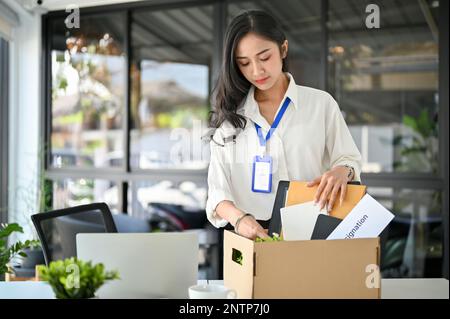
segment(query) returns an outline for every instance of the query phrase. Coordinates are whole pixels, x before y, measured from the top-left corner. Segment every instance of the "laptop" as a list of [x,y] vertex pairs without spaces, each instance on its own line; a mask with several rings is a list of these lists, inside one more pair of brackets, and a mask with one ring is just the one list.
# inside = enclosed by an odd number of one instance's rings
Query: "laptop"
[[97,233],[93,234],[81,233],[76,235],[76,241],[77,257],[81,260],[104,264],[106,270],[115,270],[119,272],[120,279],[107,282],[96,292],[99,298],[127,299],[132,298],[138,299],[143,298],[168,298],[175,299],[188,298],[188,287],[197,284],[199,257],[198,234],[189,232],[167,232],[165,233]]

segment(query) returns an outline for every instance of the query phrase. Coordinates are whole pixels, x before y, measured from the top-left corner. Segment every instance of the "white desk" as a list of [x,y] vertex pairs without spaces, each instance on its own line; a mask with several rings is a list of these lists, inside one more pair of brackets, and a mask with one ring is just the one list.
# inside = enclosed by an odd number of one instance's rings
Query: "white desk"
[[381,286],[381,299],[449,299],[449,280],[440,278],[438,279],[429,279],[409,278],[407,279],[382,279]]
[[[381,287],[382,299],[449,299],[449,281],[446,279],[382,279]],[[28,281],[24,282],[0,282],[0,299],[53,299],[54,295],[49,285],[44,282],[37,282]],[[223,284],[223,280],[199,280],[199,284],[210,283]]]

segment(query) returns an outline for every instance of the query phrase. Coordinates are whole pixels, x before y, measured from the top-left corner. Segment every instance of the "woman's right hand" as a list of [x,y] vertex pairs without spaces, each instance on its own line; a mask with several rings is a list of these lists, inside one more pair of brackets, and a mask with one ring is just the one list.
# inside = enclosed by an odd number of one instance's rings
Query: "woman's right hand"
[[238,228],[234,230],[240,235],[255,241],[256,237],[265,238],[269,237],[267,233],[269,231],[264,229],[263,228],[256,220],[253,216],[249,215],[244,217],[240,220],[238,227]]
[[[237,226],[237,230],[234,230],[240,235],[255,241],[256,237],[265,238],[269,237],[267,234],[268,231],[263,229],[263,228],[256,220],[252,215],[247,215],[249,216],[242,217]],[[246,213],[241,210],[235,207],[234,203],[228,200],[223,200],[217,205],[216,209],[216,213],[222,218],[226,220],[235,227],[237,222],[241,216]]]

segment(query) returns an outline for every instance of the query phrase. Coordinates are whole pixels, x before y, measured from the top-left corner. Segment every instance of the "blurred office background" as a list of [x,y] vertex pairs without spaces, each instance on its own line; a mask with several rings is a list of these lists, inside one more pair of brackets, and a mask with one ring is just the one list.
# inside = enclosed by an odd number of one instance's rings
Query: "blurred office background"
[[[282,23],[289,41],[290,70],[298,84],[328,90],[338,102],[363,158],[363,183],[368,185],[368,192],[395,214],[383,250],[381,268],[384,277],[448,277],[448,1],[439,0],[320,0],[240,1],[66,1],[48,0],[37,6],[33,1],[5,1],[1,4],[0,25],[0,93],[1,221],[26,222],[29,215],[41,211],[94,202],[106,202],[115,214],[125,214],[149,222],[154,230],[203,229],[200,277],[212,279],[221,277],[220,235],[207,223],[204,213],[207,191],[206,179],[209,159],[209,146],[201,137],[207,132],[206,120],[210,109],[210,94],[220,66],[224,33],[227,23],[245,9],[262,9],[271,13]],[[65,22],[69,14],[65,9],[68,4],[78,4],[80,8],[80,28],[67,28]],[[374,11],[365,11],[373,3],[379,8],[380,28],[368,28],[365,20]]]

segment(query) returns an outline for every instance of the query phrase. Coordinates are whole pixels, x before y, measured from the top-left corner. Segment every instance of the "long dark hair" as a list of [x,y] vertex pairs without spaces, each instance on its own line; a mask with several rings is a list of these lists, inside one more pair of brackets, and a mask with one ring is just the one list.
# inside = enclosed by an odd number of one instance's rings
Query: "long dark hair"
[[[220,126],[223,122],[228,121],[236,128],[245,128],[246,124],[246,119],[242,115],[237,114],[237,110],[250,89],[251,84],[243,75],[240,71],[235,59],[235,52],[239,42],[245,35],[251,32],[275,42],[279,45],[280,49],[286,38],[279,22],[275,20],[272,16],[263,11],[255,10],[251,10],[243,13],[235,17],[228,26],[225,36],[223,60],[221,71],[213,92],[213,109],[215,110],[210,112],[209,121],[209,126],[216,128]],[[287,57],[283,59],[282,68],[283,72],[288,72]]]

